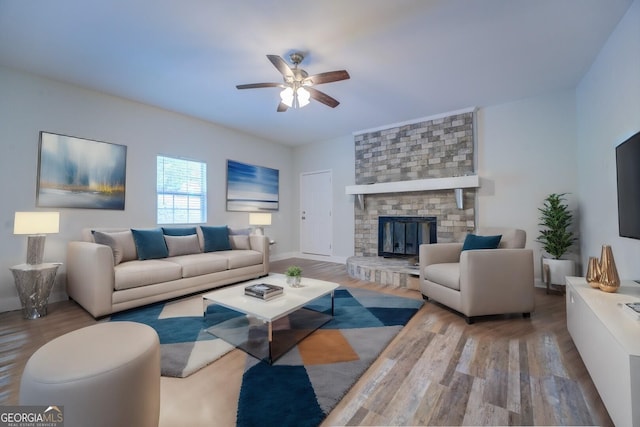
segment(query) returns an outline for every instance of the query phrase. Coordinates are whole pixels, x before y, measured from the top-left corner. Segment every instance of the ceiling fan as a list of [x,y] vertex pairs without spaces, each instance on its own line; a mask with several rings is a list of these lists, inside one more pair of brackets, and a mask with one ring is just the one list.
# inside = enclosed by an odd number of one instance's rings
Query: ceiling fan
[[293,65],[292,69],[283,58],[277,55],[267,55],[267,57],[276,68],[283,76],[284,83],[260,83],[237,85],[237,89],[247,89],[273,87],[279,87],[284,88],[280,94],[281,100],[277,108],[277,112],[285,112],[289,108],[301,108],[305,106],[309,103],[311,98],[333,108],[339,105],[338,101],[332,97],[314,88],[315,85],[349,79],[350,77],[346,70],[333,71],[316,74],[311,76],[304,70],[297,67],[304,60],[304,54],[299,52],[290,53],[290,59]]

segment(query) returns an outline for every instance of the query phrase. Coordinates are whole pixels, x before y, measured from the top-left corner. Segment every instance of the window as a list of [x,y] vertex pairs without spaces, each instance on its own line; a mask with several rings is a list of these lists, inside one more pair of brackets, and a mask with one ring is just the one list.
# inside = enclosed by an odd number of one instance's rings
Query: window
[[206,223],[206,163],[162,156],[157,156],[157,224],[173,224]]

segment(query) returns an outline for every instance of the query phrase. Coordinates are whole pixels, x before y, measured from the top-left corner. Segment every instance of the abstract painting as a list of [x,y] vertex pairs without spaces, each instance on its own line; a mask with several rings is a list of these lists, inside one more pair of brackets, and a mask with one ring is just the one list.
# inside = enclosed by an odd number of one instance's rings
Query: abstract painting
[[123,210],[125,202],[126,164],[126,146],[45,132],[40,132],[38,177],[37,182],[37,207],[54,207]]
[[273,211],[279,209],[279,171],[275,169],[247,164],[231,160],[227,160],[227,211]]

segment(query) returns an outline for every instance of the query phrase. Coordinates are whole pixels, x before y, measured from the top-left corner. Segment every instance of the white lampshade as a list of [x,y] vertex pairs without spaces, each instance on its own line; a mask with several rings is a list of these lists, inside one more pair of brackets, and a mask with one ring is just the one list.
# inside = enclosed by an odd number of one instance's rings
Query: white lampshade
[[29,235],[42,234],[50,234],[59,232],[59,212],[15,212],[14,225],[14,234],[25,234]]
[[281,99],[283,103],[289,107],[293,107],[294,94],[293,89],[290,87],[286,87],[280,94]]
[[271,214],[269,213],[250,213],[249,216],[249,224],[258,226],[271,225]]
[[296,92],[298,100],[299,107],[301,108],[309,104],[310,100],[310,93],[305,88],[301,87],[299,88],[298,88]]
[[45,234],[59,233],[59,212],[16,212],[14,220],[14,234],[22,235],[28,234],[27,253],[27,264],[37,265],[42,263],[45,243]]
[[303,87],[299,87],[295,90],[291,87],[287,87],[281,91],[280,95],[282,103],[290,107],[297,108],[301,108],[309,104],[310,100],[310,92]]

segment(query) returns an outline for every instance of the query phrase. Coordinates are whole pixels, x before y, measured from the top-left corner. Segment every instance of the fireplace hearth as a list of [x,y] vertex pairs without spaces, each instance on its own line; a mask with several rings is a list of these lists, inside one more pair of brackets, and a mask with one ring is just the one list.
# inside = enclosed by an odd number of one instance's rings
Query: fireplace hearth
[[419,245],[425,243],[437,243],[437,218],[433,216],[424,217],[422,216],[380,216],[378,219],[378,256],[387,257],[416,257],[419,252]]

